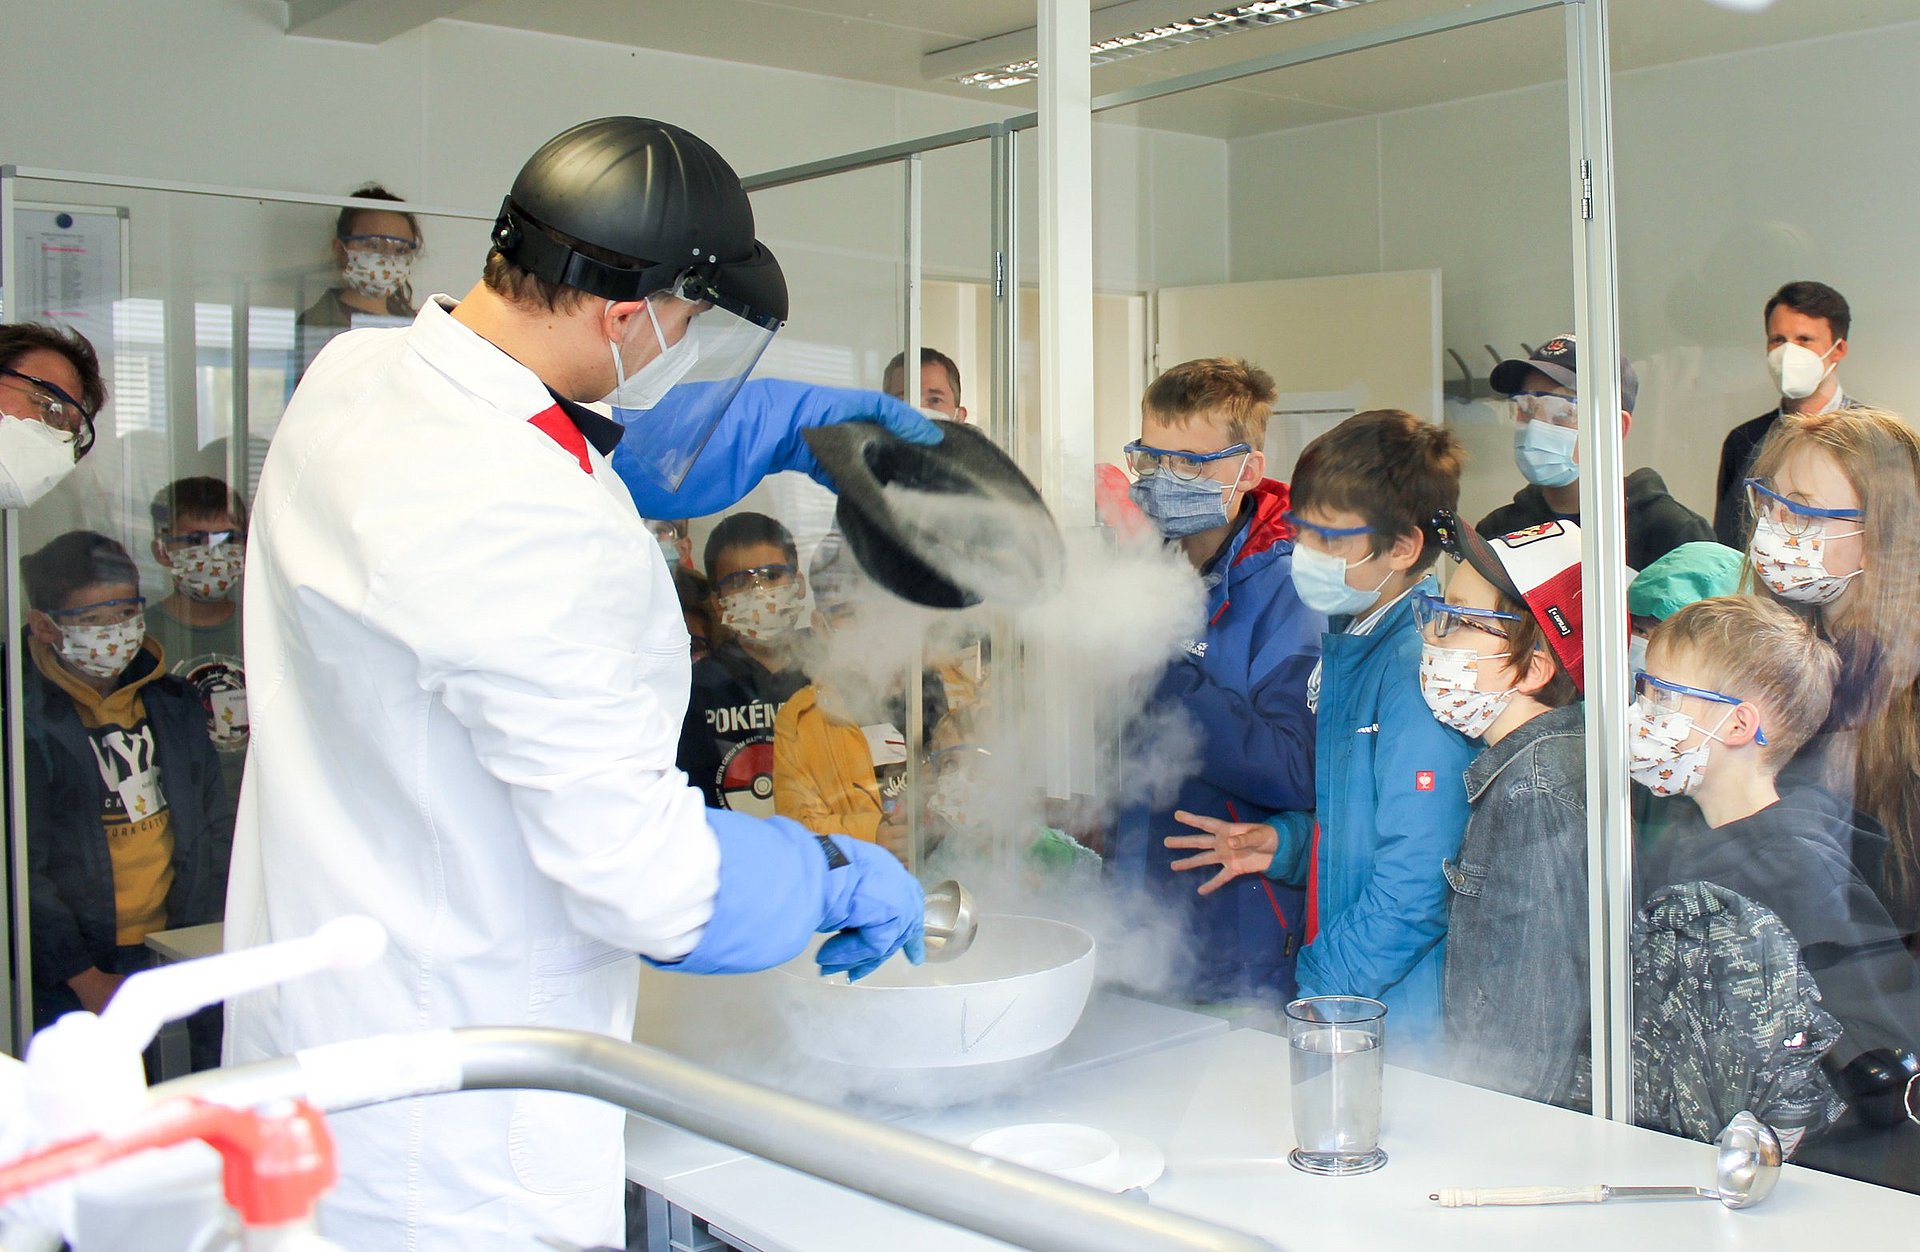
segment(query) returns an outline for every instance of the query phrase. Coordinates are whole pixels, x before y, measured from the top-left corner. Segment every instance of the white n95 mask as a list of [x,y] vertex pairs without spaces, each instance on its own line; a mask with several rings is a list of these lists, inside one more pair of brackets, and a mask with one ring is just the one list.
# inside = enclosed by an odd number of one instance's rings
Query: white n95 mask
[[1837,341],[1827,354],[1817,354],[1800,344],[1784,343],[1767,352],[1766,362],[1779,394],[1786,400],[1799,400],[1813,395],[1836,366],[1825,361],[1839,345]]
[[75,468],[74,437],[41,421],[0,414],[0,508],[26,508],[40,500]]
[[1825,522],[1811,526],[1801,535],[1792,535],[1776,520],[1764,516],[1757,519],[1749,550],[1756,576],[1783,599],[1814,606],[1830,604],[1842,594],[1850,581],[1864,571],[1857,570],[1845,575],[1832,575],[1827,570],[1824,558],[1824,544],[1828,538],[1847,538],[1864,532],[1857,530],[1828,535]]
[[1470,649],[1440,647],[1423,640],[1419,677],[1422,697],[1438,721],[1471,738],[1481,738],[1507,707],[1515,694],[1513,688],[1492,692],[1477,690],[1477,664],[1484,660],[1505,662],[1502,656],[1485,657]]

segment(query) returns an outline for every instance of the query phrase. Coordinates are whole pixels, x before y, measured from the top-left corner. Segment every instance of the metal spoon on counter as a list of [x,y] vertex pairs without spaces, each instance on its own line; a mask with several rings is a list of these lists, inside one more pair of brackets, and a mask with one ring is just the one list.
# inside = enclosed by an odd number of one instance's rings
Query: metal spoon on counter
[[949,879],[925,892],[924,934],[925,960],[930,963],[950,961],[960,956],[971,946],[978,929],[978,919],[971,894],[959,882]]
[[1541,1186],[1480,1189],[1445,1188],[1428,1196],[1443,1207],[1539,1205],[1575,1203],[1597,1203],[1616,1198],[1697,1198],[1717,1200],[1730,1210],[1750,1207],[1767,1198],[1776,1183],[1784,1156],[1776,1133],[1748,1111],[1737,1114],[1716,1139],[1716,1187],[1678,1186],[1617,1186],[1601,1184],[1569,1187]]

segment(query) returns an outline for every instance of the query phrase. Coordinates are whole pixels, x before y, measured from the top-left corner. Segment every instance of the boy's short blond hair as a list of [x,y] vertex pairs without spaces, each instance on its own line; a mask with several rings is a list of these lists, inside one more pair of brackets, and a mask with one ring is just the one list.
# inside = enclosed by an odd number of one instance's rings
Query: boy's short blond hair
[[1142,400],[1142,410],[1173,426],[1182,427],[1199,417],[1223,428],[1231,442],[1248,444],[1255,452],[1263,449],[1268,420],[1278,390],[1270,374],[1242,359],[1206,358],[1186,362],[1166,370],[1147,387]]
[[1762,711],[1762,725],[1769,741],[1759,759],[1777,773],[1819,729],[1827,717],[1840,666],[1839,657],[1806,620],[1771,599],[1753,596],[1729,596],[1700,600],[1681,609],[1661,623],[1650,636],[1649,650],[1684,657],[1701,667],[1706,685],[1728,695],[1756,704]]

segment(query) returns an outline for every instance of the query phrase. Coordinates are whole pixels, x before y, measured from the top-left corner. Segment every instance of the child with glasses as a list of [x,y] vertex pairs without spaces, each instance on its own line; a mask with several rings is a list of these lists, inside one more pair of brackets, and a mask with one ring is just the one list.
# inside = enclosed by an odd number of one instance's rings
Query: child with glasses
[[1749,590],[1798,614],[1839,653],[1841,667],[1827,719],[1785,770],[1790,782],[1822,785],[1859,810],[1861,833],[1856,862],[1906,936],[1920,932],[1920,681],[1920,449],[1920,436],[1894,413],[1854,407],[1816,415],[1784,416],[1759,452],[1748,487],[1754,521],[1748,544]]
[[201,695],[230,794],[237,803],[249,734],[238,589],[245,561],[247,510],[239,495],[216,477],[190,477],[174,481],[156,495],[150,510],[155,530],[151,553],[173,577],[172,593],[152,606],[146,625],[164,649],[170,672],[188,681]]
[[1307,704],[1307,679],[1315,664],[1326,617],[1306,604],[1294,588],[1296,545],[1285,515],[1291,501],[1287,484],[1266,477],[1263,445],[1277,386],[1267,373],[1241,360],[1208,357],[1176,365],[1155,379],[1142,397],[1140,435],[1123,449],[1133,480],[1127,494],[1166,546],[1184,557],[1204,586],[1206,624],[1167,665],[1151,698],[1155,711],[1190,718],[1199,732],[1196,763],[1174,793],[1120,812],[1105,844],[1113,882],[1166,909],[1179,924],[1181,952],[1195,962],[1183,993],[1200,1002],[1287,999],[1295,992],[1294,968],[1306,924],[1300,885],[1262,879],[1195,881],[1171,867],[1163,841],[1184,831],[1173,819],[1181,811],[1232,822],[1257,821],[1276,811],[1312,807],[1314,722]]
[[1305,605],[1330,616],[1319,668],[1308,679],[1308,698],[1317,710],[1316,779],[1311,810],[1303,805],[1252,824],[1181,812],[1178,820],[1203,833],[1169,838],[1166,846],[1196,850],[1173,866],[1181,870],[1219,867],[1209,887],[1246,873],[1307,890],[1306,946],[1298,953],[1298,993],[1359,995],[1383,1000],[1390,1009],[1395,1052],[1401,1063],[1439,1063],[1443,950],[1448,890],[1442,867],[1458,850],[1469,809],[1461,777],[1476,747],[1464,734],[1438,723],[1420,696],[1421,638],[1413,620],[1413,594],[1438,590],[1428,571],[1440,554],[1433,517],[1456,507],[1463,452],[1449,431],[1398,410],[1359,413],[1310,443],[1299,459],[1293,478],[1294,586]]
[[774,787],[774,730],[778,709],[808,682],[804,664],[813,642],[806,625],[807,584],[792,535],[780,522],[763,514],[742,511],[725,517],[709,535],[704,555],[713,618],[720,625],[719,638],[710,642],[708,655],[693,665],[691,690],[678,752],[678,766],[704,794],[708,806],[770,817],[776,814]]
[[[221,920],[234,816],[199,696],[185,681],[167,674],[162,648],[147,634],[135,563],[120,545],[92,531],[64,533],[21,563],[27,596],[30,663],[25,672],[26,777],[35,1029],[68,1011],[102,1009],[125,976],[149,964],[144,941],[151,932]],[[192,1025],[195,1065],[218,1063],[218,1015]]]
[[1438,721],[1486,744],[1463,773],[1471,812],[1459,850],[1443,867],[1449,891],[1444,1000],[1449,1072],[1456,1079],[1565,1108],[1590,1107],[1587,873],[1584,713],[1578,701],[1583,672],[1579,529],[1570,523],[1553,522],[1489,540],[1448,514],[1439,519],[1443,545],[1460,563],[1442,599],[1416,592],[1413,611],[1422,635],[1421,694]]
[[1627,718],[1632,778],[1658,794],[1689,799],[1670,836],[1642,854],[1637,870],[1643,897],[1667,884],[1703,881],[1731,890],[1772,911],[1797,939],[1804,960],[1845,1034],[1826,1060],[1858,1116],[1896,1121],[1914,1047],[1920,1044],[1920,982],[1892,921],[1855,866],[1851,810],[1824,789],[1783,779],[1782,768],[1822,724],[1840,669],[1839,658],[1805,621],[1768,598],[1728,597],[1702,600],[1678,611],[1655,629]]

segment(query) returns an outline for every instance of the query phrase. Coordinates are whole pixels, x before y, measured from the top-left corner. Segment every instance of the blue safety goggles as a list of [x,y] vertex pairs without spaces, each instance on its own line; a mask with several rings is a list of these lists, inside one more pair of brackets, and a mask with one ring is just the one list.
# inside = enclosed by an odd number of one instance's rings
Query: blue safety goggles
[[1523,619],[1518,615],[1502,611],[1451,604],[1429,593],[1417,591],[1412,598],[1412,612],[1417,628],[1424,633],[1431,628],[1434,639],[1444,639],[1457,628],[1475,629],[1502,639],[1508,638],[1507,628],[1495,623],[1518,623]]
[[1122,447],[1133,475],[1139,478],[1150,477],[1164,469],[1176,480],[1194,482],[1205,474],[1205,467],[1217,461],[1250,454],[1252,450],[1249,444],[1241,442],[1214,453],[1201,453],[1155,448],[1134,440]]
[[1847,508],[1839,509],[1816,507],[1781,495],[1762,479],[1749,478],[1744,481],[1748,491],[1754,518],[1769,518],[1792,535],[1802,535],[1816,524],[1830,519],[1860,522],[1864,520],[1864,510]]
[[1363,525],[1351,527],[1328,527],[1306,521],[1293,511],[1289,510],[1283,513],[1283,522],[1296,529],[1312,532],[1325,542],[1375,533],[1375,528],[1369,525]]
[[[1748,701],[1725,693],[1684,685],[1659,678],[1640,670],[1633,675],[1633,691],[1636,699],[1644,699],[1654,708],[1663,712],[1681,712],[1680,701],[1682,697],[1692,697],[1735,708]],[[1763,729],[1756,731],[1756,741],[1764,747],[1768,742]]]

